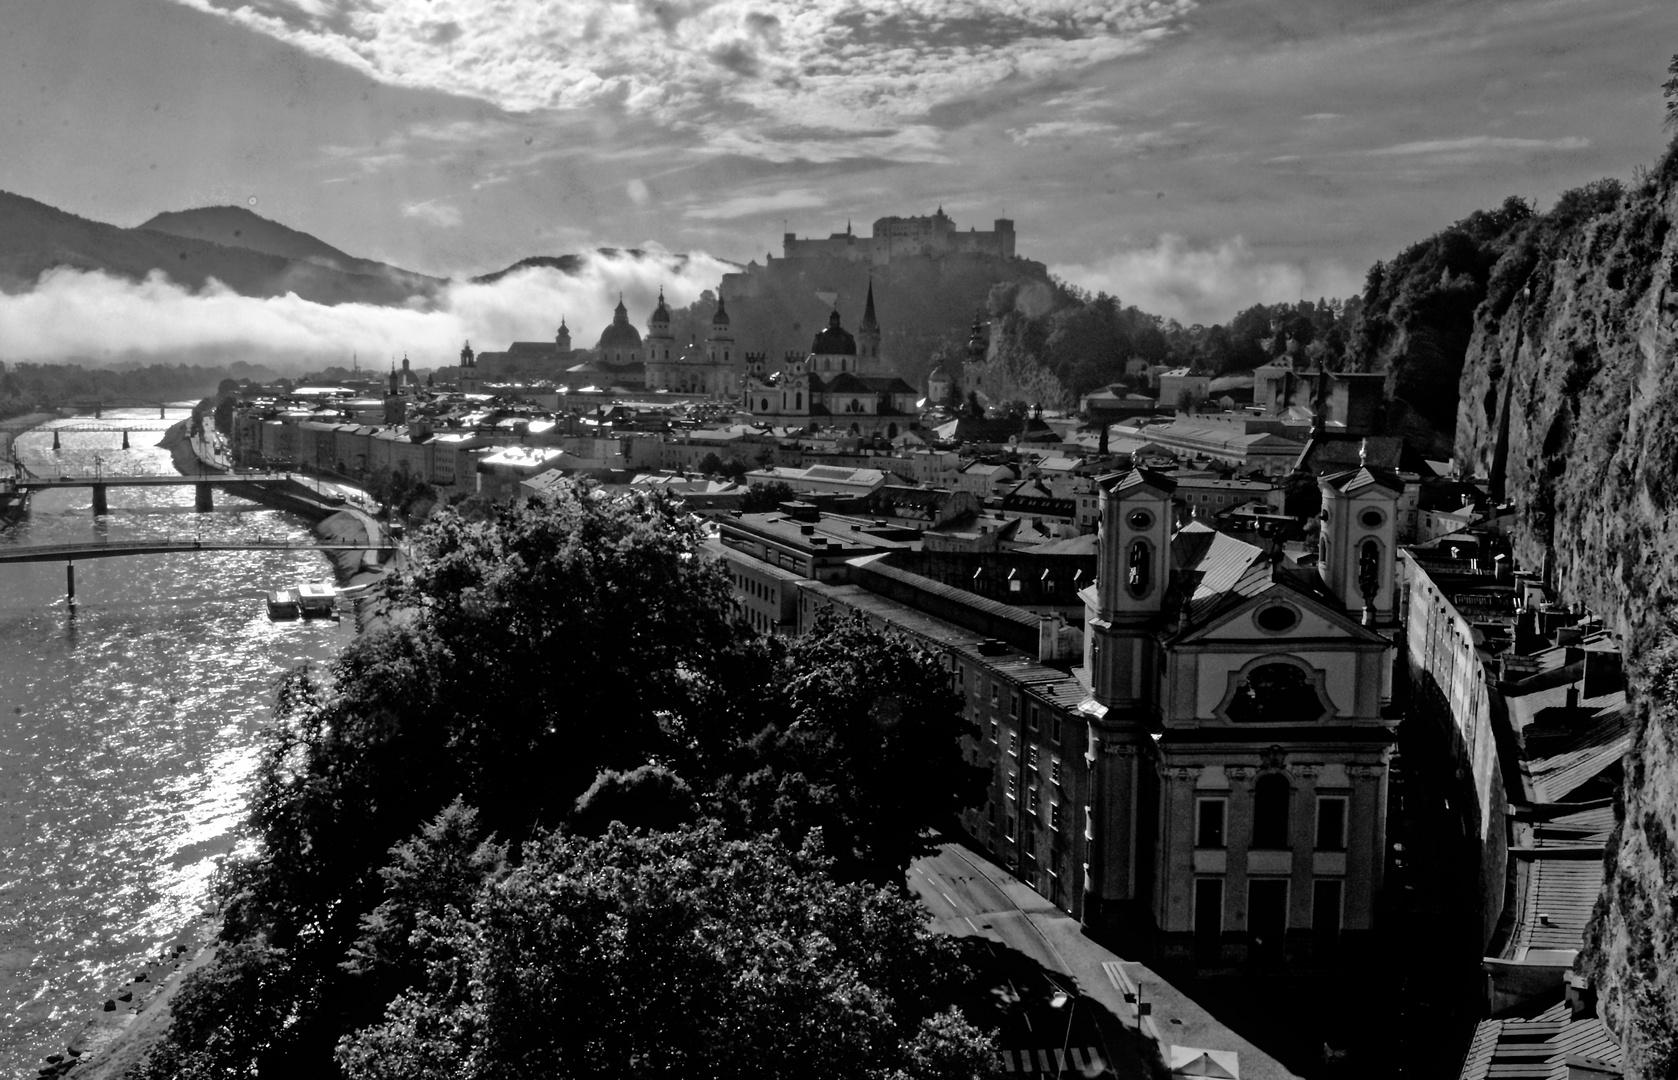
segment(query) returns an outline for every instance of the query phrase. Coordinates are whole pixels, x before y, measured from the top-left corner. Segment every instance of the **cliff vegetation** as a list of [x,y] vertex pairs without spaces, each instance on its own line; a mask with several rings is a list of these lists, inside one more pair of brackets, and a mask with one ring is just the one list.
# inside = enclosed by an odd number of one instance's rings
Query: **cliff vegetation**
[[[1567,603],[1584,603],[1619,629],[1632,665],[1635,726],[1619,811],[1621,819],[1607,859],[1604,889],[1587,936],[1582,965],[1597,981],[1604,1016],[1627,1040],[1629,1076],[1655,1078],[1678,1074],[1678,743],[1678,651],[1672,643],[1673,589],[1678,583],[1678,309],[1678,244],[1671,227],[1678,214],[1678,146],[1628,183],[1606,179],[1566,194],[1546,213],[1523,214],[1509,202],[1495,228],[1435,243],[1404,277],[1411,283],[1439,282],[1427,292],[1448,314],[1452,334],[1461,334],[1463,310],[1471,310],[1461,368],[1454,431],[1456,458],[1466,470],[1490,476],[1516,510],[1515,550],[1521,566],[1545,570]],[[1384,354],[1436,365],[1437,380],[1450,379],[1450,350],[1435,340],[1429,353],[1406,346],[1401,304],[1387,305],[1394,339],[1368,338]]]

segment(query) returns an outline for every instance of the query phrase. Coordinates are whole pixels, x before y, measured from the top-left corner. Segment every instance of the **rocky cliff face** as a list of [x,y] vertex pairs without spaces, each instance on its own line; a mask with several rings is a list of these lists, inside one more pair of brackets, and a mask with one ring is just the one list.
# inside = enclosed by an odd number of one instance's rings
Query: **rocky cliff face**
[[1520,514],[1514,549],[1523,567],[1545,567],[1566,601],[1583,603],[1618,625],[1633,663],[1637,729],[1623,794],[1623,820],[1608,858],[1606,886],[1588,935],[1585,966],[1596,976],[1604,1015],[1626,1039],[1631,1076],[1678,1076],[1678,747],[1678,651],[1667,645],[1678,582],[1678,229],[1678,148],[1677,144],[1659,165],[1608,205],[1540,230],[1506,252],[1492,273],[1492,289],[1479,308],[1460,383],[1456,454],[1464,468],[1499,479]]

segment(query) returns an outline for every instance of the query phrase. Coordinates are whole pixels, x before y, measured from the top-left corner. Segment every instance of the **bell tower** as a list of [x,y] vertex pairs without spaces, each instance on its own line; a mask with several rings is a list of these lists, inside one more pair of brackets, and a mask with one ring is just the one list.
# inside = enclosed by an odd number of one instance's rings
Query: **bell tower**
[[1404,483],[1392,470],[1364,465],[1356,469],[1321,477],[1319,483],[1322,499],[1318,545],[1318,570],[1321,580],[1338,599],[1345,610],[1371,628],[1383,628],[1397,625],[1396,543],[1398,502]]
[[1087,613],[1086,662],[1095,699],[1107,709],[1152,711],[1157,708],[1154,676],[1160,668],[1155,623],[1164,611],[1170,580],[1170,548],[1174,481],[1164,475],[1140,468],[1100,479],[1097,601]]

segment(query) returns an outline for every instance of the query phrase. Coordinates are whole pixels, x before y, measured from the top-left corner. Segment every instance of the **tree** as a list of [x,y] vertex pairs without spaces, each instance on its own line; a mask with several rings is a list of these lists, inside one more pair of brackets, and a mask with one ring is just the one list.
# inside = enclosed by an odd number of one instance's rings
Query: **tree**
[[721,476],[725,470],[724,462],[715,451],[709,451],[697,462],[697,471],[706,476]]
[[457,922],[452,944],[460,961],[433,965],[433,977],[392,1004],[383,1023],[344,1038],[337,1057],[347,1076],[372,1080],[419,1077],[770,1076],[944,1080],[993,1074],[990,1041],[952,1011],[936,1008],[963,975],[952,940],[931,935],[916,904],[900,892],[842,885],[829,878],[815,844],[794,852],[769,839],[727,841],[715,827],[636,836],[617,824],[597,841],[547,833],[521,868],[483,889],[470,921]]
[[888,884],[899,880],[909,861],[928,851],[928,831],[952,825],[960,808],[982,804],[989,771],[962,760],[958,736],[972,732],[937,654],[857,615],[843,617],[822,609],[808,633],[794,640],[775,663],[756,706],[722,716],[734,729],[693,729],[687,742],[690,754],[723,744],[736,748],[732,762],[710,761],[708,769],[723,774],[716,783],[716,813],[752,832],[776,830],[795,841],[820,829],[839,877]]
[[1663,96],[1666,110],[1666,123],[1668,127],[1678,127],[1678,55],[1674,55],[1667,70],[1670,77],[1662,85]]
[[[730,583],[720,565],[701,556],[699,524],[661,493],[611,495],[583,481],[470,521],[446,510],[415,536],[411,561],[386,588],[401,617],[358,637],[325,668],[300,668],[283,680],[256,772],[248,819],[256,852],[230,862],[220,887],[228,969],[212,964],[197,984],[194,1019],[170,1036],[165,1075],[247,1075],[259,1064],[294,1075],[319,1074],[338,1040],[385,1015],[376,1041],[346,1045],[346,1068],[366,1074],[470,1075],[479,1062],[500,1062],[501,1042],[475,1049],[473,1025],[498,1025],[514,997],[475,998],[468,986],[507,957],[478,936],[506,931],[525,944],[576,943],[562,926],[524,940],[525,922],[484,922],[484,901],[566,827],[595,832],[616,819],[646,830],[675,827],[699,814],[746,842],[771,829],[793,844],[829,844],[835,855],[822,874],[895,886],[930,830],[981,798],[985,771],[960,761],[961,707],[934,655],[859,622],[818,621],[814,633],[792,645],[759,637],[734,619]],[[528,953],[530,970],[553,968],[561,992],[571,957]],[[535,874],[531,903],[570,884]],[[384,1065],[353,1049],[388,1037]],[[761,937],[719,957],[730,962],[766,944]],[[948,1061],[929,1032],[921,1060]],[[886,1028],[910,1043],[920,1039],[913,1025]],[[635,974],[621,971],[602,985],[632,986]],[[867,939],[876,928],[853,922],[848,933]],[[856,1020],[840,1009],[838,1035]],[[741,980],[760,976],[745,959]],[[775,949],[761,963],[779,971]]]
[[743,513],[759,513],[773,511],[783,502],[797,500],[798,494],[790,485],[783,481],[772,481],[763,483],[754,483],[750,485],[742,505]]

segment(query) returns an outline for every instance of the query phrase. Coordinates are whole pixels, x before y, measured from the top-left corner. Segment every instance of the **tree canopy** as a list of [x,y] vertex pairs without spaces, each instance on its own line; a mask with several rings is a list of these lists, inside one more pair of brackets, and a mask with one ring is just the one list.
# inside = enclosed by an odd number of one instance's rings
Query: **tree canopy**
[[[510,942],[546,942],[531,912],[574,900],[591,920],[613,904],[665,913],[679,898],[611,892],[628,884],[601,879],[598,893],[570,892],[568,859],[610,878],[633,861],[732,859],[746,852],[790,882],[806,897],[845,889],[859,918],[877,889],[901,890],[905,864],[978,792],[983,773],[960,759],[961,710],[935,655],[858,619],[824,618],[793,644],[760,637],[735,616],[727,574],[704,553],[698,524],[661,493],[608,494],[585,481],[469,521],[446,509],[416,535],[413,561],[392,583],[386,628],[359,636],[328,666],[295,670],[282,684],[257,773],[248,819],[256,853],[225,866],[221,957],[181,989],[186,1018],[158,1053],[153,1075],[249,1076],[255,1068],[320,1073],[344,1039],[343,1068],[354,1075],[412,1075],[511,1059],[474,1056],[474,1035],[426,1008],[471,1004],[493,1028],[512,1006],[490,983],[468,993],[469,972],[504,965]],[[935,1076],[910,1060],[951,1046],[916,1026],[937,1011],[916,1004],[911,1024],[885,1004],[860,1009],[851,983],[805,983],[762,935],[730,943],[706,963],[769,949],[752,962],[794,982],[784,992],[811,1003],[831,992],[836,1031],[855,1032],[884,1075]],[[402,1037],[417,1046],[433,1036],[464,1054],[398,1074],[355,1048],[379,1046],[404,1016],[419,1027]],[[732,911],[718,889],[746,881],[721,869],[695,910]],[[807,925],[791,942],[813,969],[827,960]],[[568,958],[536,957],[559,987],[574,977]],[[933,955],[920,947],[888,965],[930,963],[918,976],[937,982]],[[766,1023],[770,1007],[737,987],[735,1005]],[[977,1035],[939,1020],[960,1046]],[[695,958],[694,979],[715,979]],[[576,935],[606,933],[578,922]],[[649,882],[668,873],[636,869]]]

